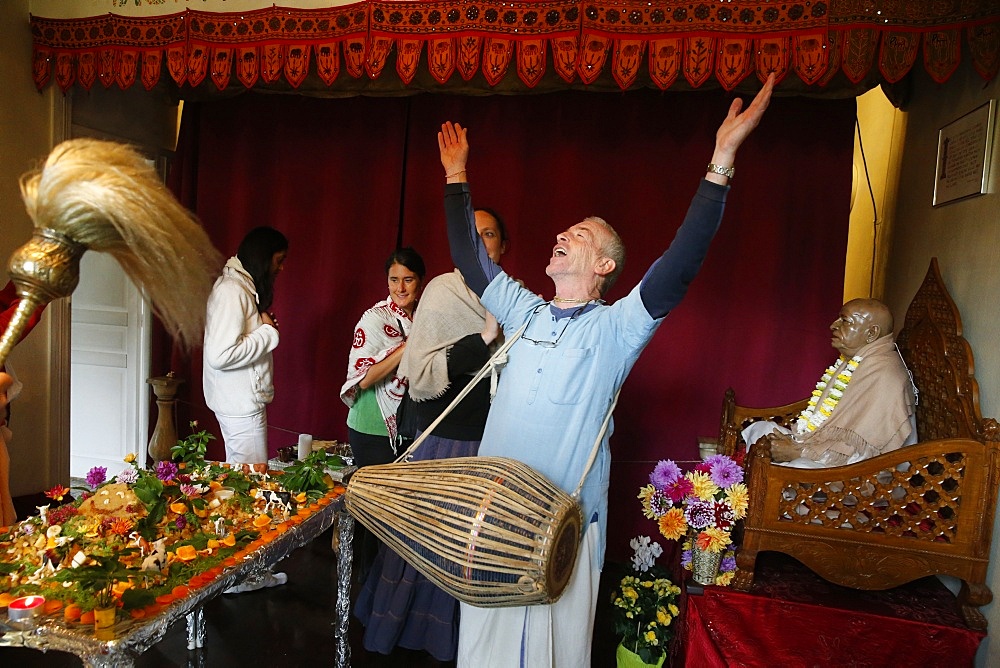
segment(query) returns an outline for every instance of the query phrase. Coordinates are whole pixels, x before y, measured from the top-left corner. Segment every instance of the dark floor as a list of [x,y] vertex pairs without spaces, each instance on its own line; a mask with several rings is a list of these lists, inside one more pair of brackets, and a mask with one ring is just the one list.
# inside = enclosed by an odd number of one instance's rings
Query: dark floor
[[[281,562],[278,569],[287,573],[290,579],[285,586],[237,595],[221,595],[205,604],[206,648],[196,651],[187,651],[186,628],[183,620],[174,624],[160,642],[140,656],[135,665],[141,668],[166,667],[250,668],[319,665],[334,665],[336,658],[335,637],[336,559],[331,547],[332,532],[328,531]],[[361,645],[362,627],[352,618],[349,630],[352,667],[371,667],[418,668],[426,666],[454,666],[454,663],[441,663],[421,652],[398,650],[389,656],[367,653]],[[0,647],[0,665],[21,668],[82,666],[81,661],[74,655],[60,652]],[[608,596],[603,581],[594,630],[593,667],[615,666],[615,641],[611,635],[606,603]]]

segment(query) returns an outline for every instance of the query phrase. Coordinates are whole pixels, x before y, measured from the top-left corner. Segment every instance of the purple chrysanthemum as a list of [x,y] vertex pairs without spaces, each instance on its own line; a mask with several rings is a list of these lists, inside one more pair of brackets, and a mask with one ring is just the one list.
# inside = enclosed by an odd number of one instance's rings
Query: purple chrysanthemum
[[712,526],[715,519],[714,504],[711,502],[707,502],[699,500],[692,500],[688,504],[684,512],[685,519],[692,528],[697,529],[703,529],[707,527]]
[[162,481],[168,481],[174,479],[179,468],[172,462],[167,460],[163,460],[157,463],[155,471],[158,478]]
[[736,568],[736,560],[734,556],[727,556],[723,557],[720,563],[720,572],[724,573],[734,571]]
[[681,567],[685,568],[689,568],[691,566],[692,558],[692,550],[683,550],[681,556]]
[[681,476],[681,472],[676,463],[671,460],[660,460],[650,475],[650,482],[659,490],[664,489],[675,482]]
[[717,455],[706,460],[706,464],[710,464],[710,477],[717,486],[724,489],[732,485],[743,481],[744,476],[742,468],[731,459],[725,456]]
[[184,515],[180,515],[175,519],[175,524],[176,528],[180,530],[184,529],[187,523],[186,519]]
[[116,482],[130,485],[136,483],[139,477],[139,473],[135,468],[127,467],[120,472],[116,477]]
[[106,480],[107,468],[100,466],[94,466],[86,475],[86,483],[93,489],[95,489]]
[[653,513],[656,518],[660,517],[673,507],[673,502],[670,498],[664,491],[658,489],[649,496],[649,504],[651,512]]

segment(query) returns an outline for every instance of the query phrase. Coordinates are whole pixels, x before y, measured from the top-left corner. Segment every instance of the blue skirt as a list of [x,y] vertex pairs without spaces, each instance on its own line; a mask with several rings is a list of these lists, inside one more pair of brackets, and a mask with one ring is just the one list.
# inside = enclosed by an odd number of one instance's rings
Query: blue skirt
[[[459,607],[458,601],[431,582],[384,544],[380,544],[379,550],[354,607],[354,614],[365,627],[363,644],[368,651],[390,654],[395,647],[426,651],[438,661],[453,661],[456,657],[458,641]],[[414,453],[412,460],[442,459],[477,455],[480,441],[460,441],[429,436]]]

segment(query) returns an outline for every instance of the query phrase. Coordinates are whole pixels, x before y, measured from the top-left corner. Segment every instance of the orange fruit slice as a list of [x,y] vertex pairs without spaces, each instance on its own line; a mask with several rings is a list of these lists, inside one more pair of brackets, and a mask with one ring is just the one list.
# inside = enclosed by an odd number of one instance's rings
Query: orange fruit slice
[[235,535],[230,533],[220,542],[227,547],[233,547],[236,543]]
[[44,614],[53,614],[57,612],[63,608],[64,602],[58,599],[47,599],[43,606]]
[[94,624],[94,610],[89,610],[91,611],[84,612],[80,615],[79,620],[80,624]]
[[198,557],[197,552],[193,545],[188,544],[178,547],[175,552],[176,557],[184,561],[191,561]]
[[180,502],[175,502],[168,505],[171,511],[177,514],[183,514],[187,512],[187,504]]
[[256,516],[253,521],[253,525],[258,528],[262,528],[270,525],[272,520],[271,517],[265,514],[261,514]]

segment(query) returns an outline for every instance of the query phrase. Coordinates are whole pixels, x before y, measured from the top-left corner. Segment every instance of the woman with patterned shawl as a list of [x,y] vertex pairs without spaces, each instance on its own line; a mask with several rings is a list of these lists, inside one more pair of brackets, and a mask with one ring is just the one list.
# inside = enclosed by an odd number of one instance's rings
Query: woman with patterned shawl
[[407,386],[406,379],[396,373],[404,351],[414,311],[422,289],[425,266],[421,257],[413,248],[400,248],[391,254],[384,264],[390,296],[366,310],[356,326],[347,371],[347,377],[339,396],[349,408],[347,423],[351,447],[357,466],[390,463],[395,459],[397,438],[396,413]]

